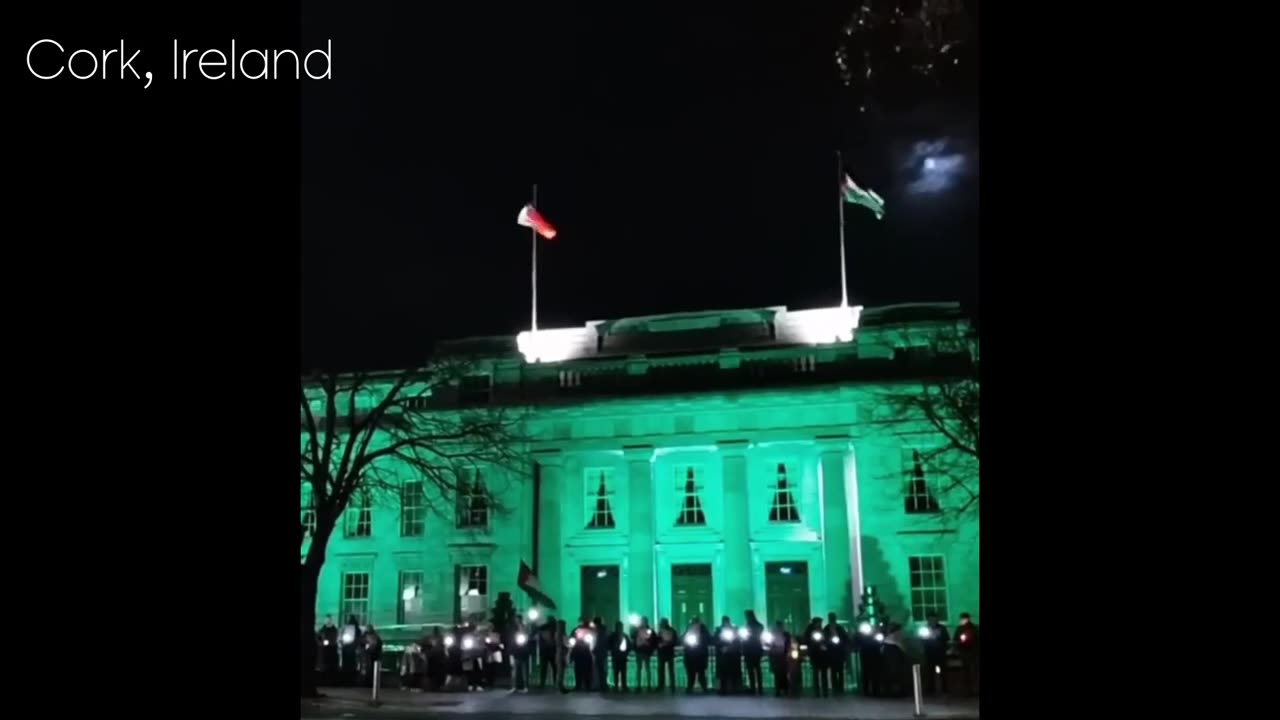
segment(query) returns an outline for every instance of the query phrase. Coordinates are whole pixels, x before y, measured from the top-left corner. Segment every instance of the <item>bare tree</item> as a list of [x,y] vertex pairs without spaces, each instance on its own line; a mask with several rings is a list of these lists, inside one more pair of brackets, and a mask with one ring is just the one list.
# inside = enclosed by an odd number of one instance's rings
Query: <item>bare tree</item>
[[452,518],[462,498],[497,512],[505,511],[493,490],[470,474],[475,469],[501,469],[513,477],[526,472],[521,418],[500,408],[465,409],[450,405],[467,379],[470,367],[462,362],[390,374],[323,375],[303,379],[299,392],[301,431],[300,470],[304,506],[299,518],[300,546],[306,551],[300,566],[300,616],[303,695],[315,694],[315,606],[319,577],[330,538],[354,497],[363,505],[387,501],[399,503],[405,478],[423,482],[423,502],[437,514]]
[[977,333],[966,325],[949,325],[927,330],[924,337],[905,337],[898,343],[910,370],[919,372],[919,380],[897,385],[883,395],[881,407],[886,409],[891,426],[899,432],[917,430],[934,436],[939,440],[920,455],[929,475],[940,481],[929,490],[936,493],[940,511],[953,519],[977,514],[980,500],[980,401],[979,346]]

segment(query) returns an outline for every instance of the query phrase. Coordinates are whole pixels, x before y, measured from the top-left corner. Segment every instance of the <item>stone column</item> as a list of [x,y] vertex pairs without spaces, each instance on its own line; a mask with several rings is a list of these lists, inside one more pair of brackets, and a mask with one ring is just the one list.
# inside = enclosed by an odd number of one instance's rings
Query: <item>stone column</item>
[[648,445],[623,448],[627,471],[627,495],[624,500],[629,524],[628,531],[629,577],[628,586],[622,596],[622,621],[627,622],[630,612],[649,618],[652,627],[657,627],[655,560],[653,462],[653,447]]
[[860,584],[861,580],[855,567],[858,528],[850,526],[856,524],[857,512],[850,512],[851,503],[857,504],[856,486],[851,490],[849,481],[852,471],[852,446],[846,437],[838,441],[818,440],[821,444],[820,466],[823,512],[823,538],[825,553],[825,576],[830,607],[822,609],[820,613],[825,619],[827,613],[834,611],[843,620],[853,619],[856,609],[857,596],[853,594],[854,582]]
[[535,454],[535,461],[539,464],[540,480],[540,496],[535,510],[538,514],[538,556],[535,570],[543,590],[558,606],[563,607],[567,599],[563,597],[561,584],[563,545],[561,534],[561,504],[564,500],[565,484],[563,473],[563,458],[559,450]]
[[[720,442],[720,453],[723,459],[723,486],[724,492],[723,515],[724,561],[722,577],[725,587],[725,606],[718,615],[728,615],[734,624],[742,624],[745,610],[755,609],[752,581],[752,563],[749,532],[750,527],[747,466],[746,459],[746,441]],[[720,617],[709,619],[709,624],[719,624]]]

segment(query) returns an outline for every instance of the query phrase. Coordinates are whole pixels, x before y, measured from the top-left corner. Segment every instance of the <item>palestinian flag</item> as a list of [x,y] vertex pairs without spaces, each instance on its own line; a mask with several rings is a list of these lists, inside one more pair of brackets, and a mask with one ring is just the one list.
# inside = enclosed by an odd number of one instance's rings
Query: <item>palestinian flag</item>
[[882,219],[884,215],[884,200],[873,191],[861,189],[846,173],[841,190],[846,203],[860,205],[870,210],[876,215],[877,219]]
[[553,600],[542,591],[540,583],[537,577],[525,562],[521,561],[517,585],[521,589],[527,592],[537,603],[550,610],[555,610],[556,606]]
[[539,235],[548,240],[554,239],[557,234],[556,229],[541,216],[531,204],[526,204],[519,213],[517,220],[519,225],[533,228]]

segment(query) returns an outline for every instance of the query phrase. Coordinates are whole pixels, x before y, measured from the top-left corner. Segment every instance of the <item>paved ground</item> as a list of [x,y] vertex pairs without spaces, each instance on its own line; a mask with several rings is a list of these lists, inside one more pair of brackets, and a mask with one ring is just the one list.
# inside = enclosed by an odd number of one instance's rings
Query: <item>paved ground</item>
[[[906,720],[913,717],[913,703],[909,700],[877,700],[858,697],[781,699],[770,697],[699,695],[622,695],[534,693],[527,695],[508,695],[506,691],[491,691],[483,693],[407,693],[399,690],[383,691],[381,707],[370,708],[368,690],[330,689],[324,691],[328,697],[302,703],[301,716],[304,720],[329,720],[377,718],[392,720],[461,714],[493,718],[519,715],[585,718],[631,716],[663,718],[810,718],[816,720]],[[979,718],[977,701],[968,700],[939,700],[925,702],[926,717],[950,720],[963,720]]]

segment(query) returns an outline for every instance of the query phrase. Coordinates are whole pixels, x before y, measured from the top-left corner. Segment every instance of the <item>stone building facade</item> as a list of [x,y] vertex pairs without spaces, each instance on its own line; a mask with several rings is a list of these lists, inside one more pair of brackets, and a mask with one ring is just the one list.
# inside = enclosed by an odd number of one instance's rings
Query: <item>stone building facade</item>
[[979,537],[976,515],[957,520],[938,513],[937,484],[925,459],[942,441],[926,423],[885,416],[883,394],[908,386],[943,362],[920,337],[965,323],[951,303],[876,308],[758,309],[628,318],[505,338],[484,338],[448,344],[441,350],[483,358],[482,370],[459,390],[459,402],[509,405],[527,410],[532,472],[518,476],[478,467],[475,476],[496,498],[501,509],[461,502],[444,512],[412,486],[400,503],[353,504],[331,541],[317,599],[318,617],[355,615],[380,627],[451,623],[460,615],[487,611],[504,590],[523,608],[530,600],[516,585],[521,561],[531,565],[564,619],[600,615],[609,623],[635,614],[684,626],[695,614],[714,625],[725,614],[739,624],[746,609],[794,628],[832,611],[845,621],[855,616],[861,587],[874,585],[893,619],[919,621],[931,609],[953,623],[961,611],[979,615]]

